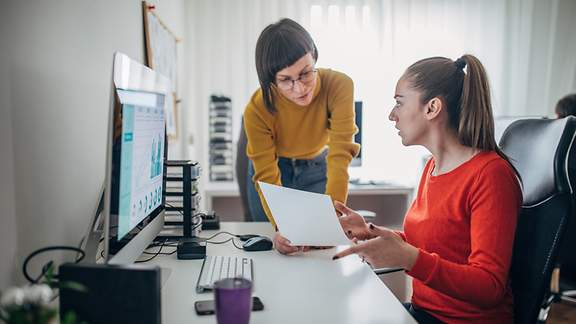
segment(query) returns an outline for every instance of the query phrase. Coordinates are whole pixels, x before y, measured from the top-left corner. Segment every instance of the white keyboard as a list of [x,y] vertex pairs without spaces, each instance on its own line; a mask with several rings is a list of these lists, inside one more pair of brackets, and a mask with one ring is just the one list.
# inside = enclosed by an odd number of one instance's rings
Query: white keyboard
[[206,256],[203,262],[200,275],[197,284],[196,289],[198,293],[209,291],[213,289],[214,282],[227,278],[244,278],[253,281],[253,260],[249,258],[225,256]]

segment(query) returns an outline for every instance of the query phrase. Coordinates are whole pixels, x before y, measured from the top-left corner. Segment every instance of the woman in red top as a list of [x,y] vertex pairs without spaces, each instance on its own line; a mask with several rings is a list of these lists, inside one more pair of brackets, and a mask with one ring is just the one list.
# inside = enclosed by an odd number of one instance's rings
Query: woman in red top
[[357,244],[335,255],[334,260],[355,252],[374,267],[403,267],[413,279],[413,295],[409,310],[420,323],[446,322],[451,323],[511,323],[513,319],[513,302],[509,279],[509,271],[518,212],[522,201],[522,195],[516,172],[495,142],[493,118],[487,77],[481,62],[473,55],[465,55],[455,61],[440,57],[424,59],[411,65],[397,83],[395,98],[397,103],[388,117],[395,124],[404,145],[424,145],[433,155],[426,165],[419,184],[417,195],[405,218],[404,232],[395,232],[380,226],[365,223],[362,217],[342,204],[336,203],[337,210],[342,214],[340,221],[347,233]]

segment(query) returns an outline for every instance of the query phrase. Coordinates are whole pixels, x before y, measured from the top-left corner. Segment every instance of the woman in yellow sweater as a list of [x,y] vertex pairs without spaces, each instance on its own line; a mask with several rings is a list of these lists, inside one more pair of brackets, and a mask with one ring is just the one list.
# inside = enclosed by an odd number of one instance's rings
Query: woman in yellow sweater
[[[348,166],[351,160],[359,151],[359,145],[353,142],[353,136],[356,132],[353,104],[353,81],[345,74],[327,69],[316,69],[315,64],[318,57],[318,51],[309,33],[294,20],[284,19],[265,27],[256,44],[256,66],[260,87],[253,95],[245,108],[244,123],[248,141],[247,154],[250,160],[247,185],[250,213],[253,220],[274,222],[257,186],[257,181],[274,184],[296,189],[327,194],[337,201],[346,201],[348,188]],[[282,229],[278,229],[273,243],[279,252],[287,254],[299,251],[300,247],[293,246],[280,234]]]

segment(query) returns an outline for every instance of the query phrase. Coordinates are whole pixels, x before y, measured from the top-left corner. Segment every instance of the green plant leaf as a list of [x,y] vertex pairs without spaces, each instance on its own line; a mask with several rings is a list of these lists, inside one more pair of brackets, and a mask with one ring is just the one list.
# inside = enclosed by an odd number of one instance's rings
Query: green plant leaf
[[52,288],[56,288],[57,284],[57,282],[58,281],[54,280],[54,267],[51,263],[45,273],[41,282],[51,287]]
[[80,292],[87,292],[88,290],[86,286],[80,283],[72,281],[66,281],[59,284],[60,288],[61,289],[69,289],[74,290]]
[[63,318],[61,318],[60,324],[76,324],[77,322],[77,317],[74,311],[69,311],[64,314]]

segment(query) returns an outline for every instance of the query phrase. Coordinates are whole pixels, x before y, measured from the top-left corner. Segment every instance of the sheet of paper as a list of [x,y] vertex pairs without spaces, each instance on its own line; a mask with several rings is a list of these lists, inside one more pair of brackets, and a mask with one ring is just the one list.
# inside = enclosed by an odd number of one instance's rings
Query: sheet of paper
[[258,183],[269,208],[281,234],[291,241],[292,245],[317,246],[325,246],[348,245],[352,242],[345,236],[344,232],[339,222],[330,196],[321,194],[292,189],[265,183],[259,181]]

